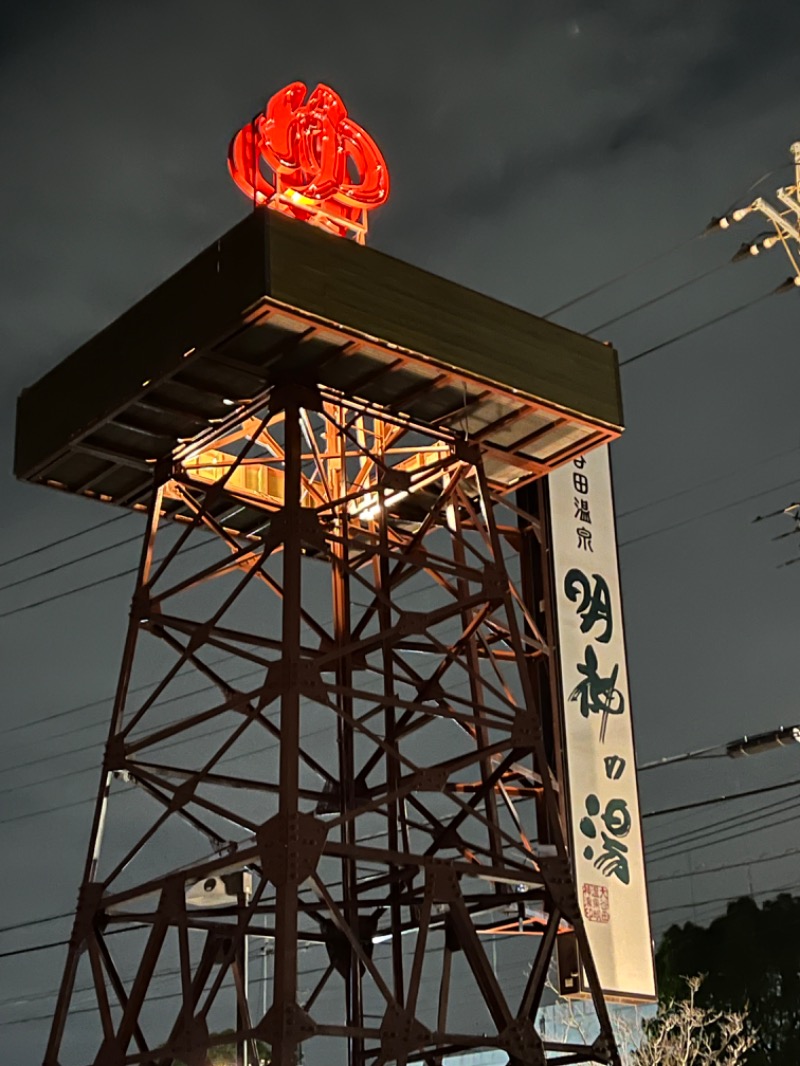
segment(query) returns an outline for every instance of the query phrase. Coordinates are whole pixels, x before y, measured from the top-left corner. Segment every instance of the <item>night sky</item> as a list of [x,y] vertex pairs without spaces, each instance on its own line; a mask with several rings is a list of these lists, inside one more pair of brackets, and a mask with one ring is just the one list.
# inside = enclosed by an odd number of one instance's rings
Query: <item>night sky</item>
[[[374,217],[372,246],[537,314],[545,314],[609,278],[631,271],[623,280],[553,317],[586,333],[697,274],[721,268],[672,297],[599,331],[626,359],[777,287],[791,271],[782,251],[724,267],[758,222],[698,238],[711,217],[759,192],[792,182],[787,146],[799,138],[797,43],[800,9],[786,0],[763,5],[746,0],[617,0],[611,3],[412,0],[403,4],[272,4],[265,1],[60,4],[32,0],[4,12],[0,44],[3,233],[1,265],[3,499],[0,562],[112,516],[102,505],[15,483],[11,476],[15,395],[240,219],[248,206],[227,175],[225,153],[230,136],[288,81],[329,82],[384,150],[394,183],[390,203]],[[752,524],[752,518],[794,502],[798,491],[800,362],[796,355],[800,294],[796,289],[637,361],[621,371],[627,430],[613,451],[633,705],[640,763],[800,721],[797,699],[798,567],[779,566],[800,554],[788,517]],[[0,592],[0,640],[5,688],[0,725],[0,829],[4,860],[1,927],[71,911],[82,865],[109,704],[92,705],[113,693],[128,609],[129,577],[16,614],[14,609],[134,565],[135,544],[48,576],[38,572],[137,532],[134,518],[0,570],[0,585],[33,579]],[[734,895],[800,887],[795,818],[800,799],[800,747],[743,760],[697,760],[642,775],[644,812],[797,779],[796,788],[646,822],[655,933],[673,921],[708,920]],[[4,1060],[23,1066],[40,1062],[47,1030],[46,1018],[60,976],[62,950],[0,958],[0,1015]],[[0,953],[68,936],[68,920],[0,931]],[[761,818],[737,826],[737,819],[769,803]],[[632,268],[676,246],[676,251],[639,270]]]

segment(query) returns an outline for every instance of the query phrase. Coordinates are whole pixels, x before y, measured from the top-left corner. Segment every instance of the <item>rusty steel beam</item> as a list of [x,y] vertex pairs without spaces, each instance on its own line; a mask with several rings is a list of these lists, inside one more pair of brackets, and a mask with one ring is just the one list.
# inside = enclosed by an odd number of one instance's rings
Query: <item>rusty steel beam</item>
[[[295,1066],[300,1056],[356,1066],[440,1062],[442,1055],[491,1047],[505,1051],[514,1066],[540,1066],[550,1060],[619,1064],[610,1025],[578,905],[565,842],[560,741],[553,689],[553,622],[539,493],[531,484],[514,500],[494,488],[483,467],[492,449],[441,427],[429,430],[398,413],[316,389],[307,382],[276,385],[262,401],[155,470],[145,533],[75,921],[44,1066],[205,1066],[210,1048],[232,1042],[242,1063],[268,1043],[275,1066]],[[543,1039],[539,1022],[547,977],[560,933],[576,935],[595,1011],[597,1039],[555,1045]],[[522,993],[492,959],[509,933],[529,946]],[[265,990],[247,989],[247,947],[268,940],[273,971]],[[262,518],[258,535],[241,536],[216,517],[220,503],[257,509]],[[76,988],[93,990],[93,1007],[75,1017]],[[160,521],[177,500],[188,515],[182,526]],[[477,1005],[467,1018],[458,1008],[466,987]],[[113,959],[106,939],[124,931]],[[268,483],[258,473],[268,466],[282,475]]]

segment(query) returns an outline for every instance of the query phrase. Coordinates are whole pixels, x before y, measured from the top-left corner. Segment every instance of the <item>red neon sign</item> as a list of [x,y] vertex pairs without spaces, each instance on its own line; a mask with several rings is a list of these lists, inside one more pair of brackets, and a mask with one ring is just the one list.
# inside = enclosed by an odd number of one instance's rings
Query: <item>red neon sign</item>
[[[350,118],[340,96],[326,85],[319,84],[305,101],[307,86],[299,81],[289,85],[271,98],[263,112],[236,134],[229,147],[228,166],[235,183],[256,204],[265,205],[343,236],[351,236],[362,244],[366,235],[368,212],[386,202],[389,192],[389,175],[384,158],[370,135]],[[262,170],[262,160],[273,172],[272,182],[268,181]]]

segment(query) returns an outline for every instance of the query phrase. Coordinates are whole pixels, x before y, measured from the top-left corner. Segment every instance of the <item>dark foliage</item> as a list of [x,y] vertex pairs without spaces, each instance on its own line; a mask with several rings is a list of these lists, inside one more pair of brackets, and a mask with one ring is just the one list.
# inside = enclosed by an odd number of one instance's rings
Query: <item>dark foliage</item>
[[783,894],[759,907],[752,898],[742,898],[730,904],[725,915],[716,919],[706,928],[689,923],[671,927],[664,936],[657,954],[660,998],[664,1003],[686,997],[686,977],[706,975],[696,997],[700,1006],[746,1014],[749,1028],[755,1033],[756,1041],[747,1058],[748,1066],[798,1066],[800,1062],[800,897]]
[[[227,1039],[225,1043],[218,1042],[227,1038],[233,1038],[234,1030],[224,1030],[217,1033],[212,1033],[211,1038],[214,1042],[213,1046],[209,1047],[207,1051],[207,1062],[212,1066],[236,1066],[236,1042],[232,1039]],[[257,1048],[261,1062],[267,1066],[271,1061],[269,1046],[261,1041],[257,1041]],[[186,1066],[182,1063],[175,1062],[172,1066]]]

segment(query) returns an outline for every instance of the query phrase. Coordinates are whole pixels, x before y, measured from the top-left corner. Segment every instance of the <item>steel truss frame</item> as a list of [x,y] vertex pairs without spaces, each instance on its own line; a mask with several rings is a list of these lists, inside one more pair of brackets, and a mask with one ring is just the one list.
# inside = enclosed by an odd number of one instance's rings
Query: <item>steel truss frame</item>
[[[75,921],[44,1066],[67,1066],[67,1050],[96,1066],[181,1063],[205,1066],[210,1046],[234,1040],[244,1061],[267,1042],[276,1066],[291,1066],[318,1041],[335,1042],[324,1060],[362,1066],[421,1061],[432,1064],[460,1050],[503,1048],[512,1064],[619,1063],[570,871],[558,791],[557,742],[541,702],[552,681],[550,618],[538,565],[541,529],[537,517],[489,487],[477,443],[329,391],[291,383],[273,389],[155,474],[139,568]],[[555,1042],[542,1035],[538,1020],[558,936],[567,929],[576,937],[598,1023],[594,1042]],[[528,934],[529,968],[516,995],[490,960],[492,939],[511,932]],[[246,988],[247,945],[256,936],[272,944],[272,1002],[256,1014]],[[473,1028],[453,1025],[452,989],[459,997],[468,983],[478,1003]],[[192,904],[191,886],[218,884],[234,885],[219,907]],[[246,537],[228,530],[225,519],[245,506],[260,512],[263,521]],[[236,1005],[235,1032],[217,1036],[222,1002]],[[149,635],[159,650],[157,681],[142,642]],[[199,676],[206,688],[173,696],[190,674]],[[76,1036],[74,1015],[89,1009],[97,1038],[82,1016]],[[88,990],[91,1006],[76,1010],[74,996]],[[141,792],[152,799],[154,813],[130,798]],[[315,953],[320,966],[310,971],[299,965]],[[150,687],[134,684],[142,663]]]

